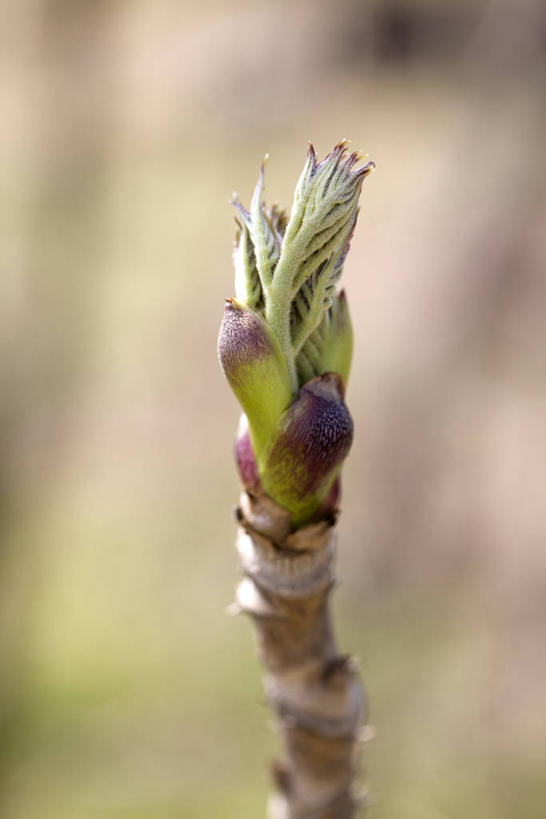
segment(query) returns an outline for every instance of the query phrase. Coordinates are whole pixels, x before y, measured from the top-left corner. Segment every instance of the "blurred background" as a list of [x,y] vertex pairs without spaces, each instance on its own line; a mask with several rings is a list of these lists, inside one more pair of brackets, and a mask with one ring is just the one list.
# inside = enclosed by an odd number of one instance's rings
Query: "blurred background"
[[263,154],[270,151],[265,197],[289,206],[310,138],[322,156],[343,136],[376,160],[378,170],[365,182],[360,220],[343,276],[355,324],[356,351],[348,398],[357,435],[345,472],[335,610],[341,646],[360,657],[376,734],[364,757],[374,819],[539,819],[546,800],[546,426],[546,221],[545,147],[546,14],[540,0],[383,0],[178,1],[19,0],[4,7],[0,44],[0,174],[0,814],[3,819],[248,819],[264,815],[268,760],[278,748],[263,701],[249,623],[225,615],[237,578],[232,511],[239,490],[231,450],[239,410],[216,362],[215,343],[225,297],[233,294],[231,193],[235,189],[248,204]]

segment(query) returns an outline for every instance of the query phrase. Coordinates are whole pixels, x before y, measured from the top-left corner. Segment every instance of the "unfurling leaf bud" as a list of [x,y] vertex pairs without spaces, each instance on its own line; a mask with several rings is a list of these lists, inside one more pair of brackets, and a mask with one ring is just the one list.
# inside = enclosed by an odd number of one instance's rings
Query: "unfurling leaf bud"
[[291,381],[286,361],[280,352],[277,342],[261,316],[253,310],[242,305],[231,298],[226,303],[218,340],[218,352],[221,365],[230,385],[247,417],[253,449],[257,459],[263,450],[282,413],[288,408],[292,399]]
[[298,527],[310,521],[327,497],[339,473],[343,461],[349,451],[353,436],[353,425],[351,417],[342,397],[343,386],[337,373],[326,373],[311,380],[303,386],[297,399],[279,420],[278,427],[264,452],[257,458],[259,472],[264,490],[271,498],[291,512],[292,524]]
[[349,151],[344,139],[319,163],[312,144],[296,190],[289,220],[277,206],[268,209],[263,198],[264,174],[263,164],[249,210],[234,196],[238,229],[235,242],[236,298],[227,301],[217,347],[222,367],[244,413],[234,450],[243,486],[249,493],[264,494],[288,511],[294,529],[332,514],[339,495],[339,471],[352,443],[353,424],[344,401],[352,355],[352,328],[345,294],[336,292],[357,219],[362,182],[375,166],[371,160],[360,165],[361,154]]

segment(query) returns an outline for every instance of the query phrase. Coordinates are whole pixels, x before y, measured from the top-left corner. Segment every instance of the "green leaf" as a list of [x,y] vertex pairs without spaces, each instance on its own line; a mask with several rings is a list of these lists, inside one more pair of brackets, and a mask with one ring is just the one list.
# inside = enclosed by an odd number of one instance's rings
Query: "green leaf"
[[358,214],[358,203],[363,179],[375,166],[371,161],[354,171],[354,167],[361,157],[357,152],[347,154],[347,143],[343,140],[318,164],[312,144],[309,149],[307,161],[295,191],[294,202],[265,307],[266,318],[279,339],[279,343],[285,355],[292,356],[299,380],[317,367],[315,360],[322,352],[320,335],[315,335],[335,299],[335,288],[341,274]]
[[238,228],[235,239],[233,258],[235,270],[235,294],[238,301],[259,312],[263,312],[264,304],[263,291],[256,263],[255,251],[246,221],[237,221]]
[[265,204],[262,199],[265,167],[262,163],[259,176],[251,202],[249,228],[254,248],[256,263],[264,295],[266,299],[273,276],[274,270],[280,255],[282,237],[278,229],[278,219],[273,223],[271,217],[266,213]]

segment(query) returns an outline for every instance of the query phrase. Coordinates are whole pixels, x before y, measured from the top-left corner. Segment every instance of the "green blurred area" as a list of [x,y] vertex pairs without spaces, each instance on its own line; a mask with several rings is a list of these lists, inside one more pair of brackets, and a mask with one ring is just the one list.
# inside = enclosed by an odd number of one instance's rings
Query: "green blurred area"
[[268,784],[266,764],[278,749],[263,701],[250,626],[225,614],[237,578],[232,511],[239,489],[230,451],[239,412],[216,362],[215,345],[224,299],[233,294],[231,191],[248,203],[261,159],[269,151],[265,197],[288,205],[311,138],[322,156],[345,135],[376,161],[377,171],[364,185],[362,212],[343,277],[355,325],[356,355],[347,398],[357,427],[354,448],[345,468],[336,610],[341,646],[360,657],[376,736],[363,753],[374,819],[539,819],[546,799],[546,669],[545,436],[546,362],[544,307],[546,294],[544,49],[546,18],[538,0],[445,3],[341,0],[218,3],[21,0],[7,9],[1,36],[0,157],[0,814],[3,819],[165,819],[262,817]]

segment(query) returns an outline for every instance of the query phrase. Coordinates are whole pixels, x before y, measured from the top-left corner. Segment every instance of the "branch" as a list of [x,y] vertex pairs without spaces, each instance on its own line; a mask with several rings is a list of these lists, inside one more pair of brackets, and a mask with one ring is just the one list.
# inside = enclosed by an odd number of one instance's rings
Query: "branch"
[[337,652],[330,620],[329,596],[334,584],[335,526],[341,467],[353,440],[353,421],[344,400],[352,354],[352,328],[345,295],[335,293],[356,221],[363,178],[375,167],[372,161],[354,170],[360,154],[349,154],[343,140],[318,164],[312,145],[295,192],[289,223],[276,207],[268,211],[262,199],[264,170],[262,166],[249,212],[235,199],[240,221],[235,254],[237,300],[228,298],[218,341],[219,361],[243,411],[235,448],[236,460],[244,489],[238,513],[239,527],[237,546],[244,577],[237,590],[237,609],[250,614],[258,634],[266,697],[276,716],[286,758],[274,766],[276,793],[270,804],[270,819],[352,819],[357,806],[352,785],[355,773],[355,752],[366,710],[354,659]]
[[366,717],[366,707],[355,660],[337,651],[331,625],[329,597],[334,584],[335,522],[334,516],[291,533],[288,514],[266,497],[244,492],[237,510],[239,525],[237,546],[244,577],[237,590],[237,609],[250,615],[257,633],[261,660],[265,668],[264,687],[266,697],[276,716],[277,725],[284,744],[285,760],[274,762],[273,771],[276,792],[270,802],[270,819],[349,819],[354,816],[359,802],[353,791],[358,743],[363,734],[361,726]]

